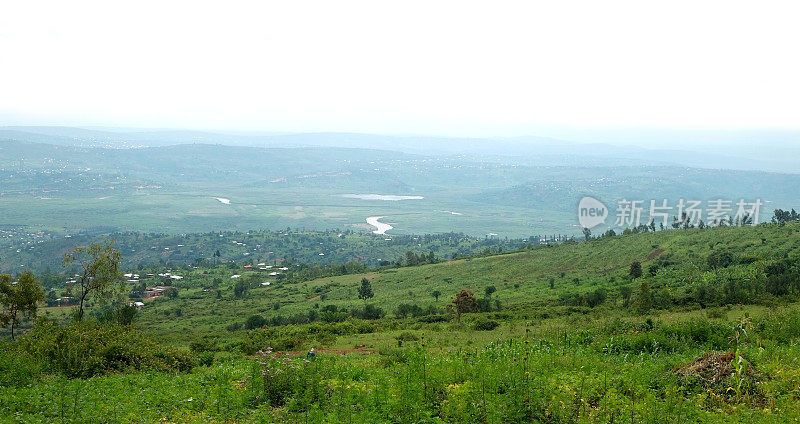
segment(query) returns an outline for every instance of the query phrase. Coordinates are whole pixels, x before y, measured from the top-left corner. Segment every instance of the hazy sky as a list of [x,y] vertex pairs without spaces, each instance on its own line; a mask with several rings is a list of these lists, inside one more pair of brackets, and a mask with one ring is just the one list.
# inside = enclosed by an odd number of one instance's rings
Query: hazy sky
[[538,125],[752,128],[800,126],[800,57],[798,53],[800,1],[522,1],[518,2],[418,1],[253,1],[4,1],[0,7],[0,125],[42,124],[320,131],[486,135],[535,134]]

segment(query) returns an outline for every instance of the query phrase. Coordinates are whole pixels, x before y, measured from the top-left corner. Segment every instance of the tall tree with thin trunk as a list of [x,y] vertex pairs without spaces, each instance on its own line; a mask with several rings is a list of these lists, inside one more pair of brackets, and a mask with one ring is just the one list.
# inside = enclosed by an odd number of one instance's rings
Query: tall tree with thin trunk
[[76,284],[69,290],[76,290],[79,303],[77,314],[77,319],[81,321],[84,315],[85,301],[90,295],[101,302],[112,300],[117,293],[124,289],[124,280],[120,270],[121,254],[113,246],[112,242],[94,243],[87,247],[81,246],[75,247],[66,254],[64,260],[64,266],[78,265],[82,268],[75,278]]
[[44,300],[44,294],[40,285],[32,271],[27,271],[19,275],[18,281],[12,282],[11,276],[6,274],[0,275],[0,305],[2,305],[2,311],[0,311],[0,323],[4,325],[10,325],[11,338],[14,339],[14,334],[15,328],[23,316],[30,316],[35,315],[37,308],[37,303]]

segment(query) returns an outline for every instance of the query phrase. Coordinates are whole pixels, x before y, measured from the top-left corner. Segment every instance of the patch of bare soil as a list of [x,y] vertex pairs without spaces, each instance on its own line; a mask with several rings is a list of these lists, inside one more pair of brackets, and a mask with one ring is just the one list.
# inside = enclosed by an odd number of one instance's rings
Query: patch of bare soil
[[653,251],[647,256],[646,261],[650,261],[659,257],[663,255],[662,254],[666,251],[663,249],[657,249]]

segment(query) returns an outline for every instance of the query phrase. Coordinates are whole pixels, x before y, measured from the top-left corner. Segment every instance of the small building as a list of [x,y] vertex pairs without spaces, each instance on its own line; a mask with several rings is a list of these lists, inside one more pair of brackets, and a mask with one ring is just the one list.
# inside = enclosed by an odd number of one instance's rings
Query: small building
[[147,288],[142,294],[143,298],[153,298],[163,296],[168,287],[162,286],[154,286],[156,287]]

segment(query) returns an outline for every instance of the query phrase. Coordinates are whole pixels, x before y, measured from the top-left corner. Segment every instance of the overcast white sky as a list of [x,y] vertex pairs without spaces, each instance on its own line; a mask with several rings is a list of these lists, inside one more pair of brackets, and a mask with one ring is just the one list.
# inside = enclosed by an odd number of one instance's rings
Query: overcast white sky
[[800,1],[781,1],[499,1],[261,1],[24,1],[4,1],[0,7],[0,125],[50,124],[295,131],[347,131],[465,135],[535,134],[539,125],[752,128],[796,128],[800,126],[800,57],[798,53]]

